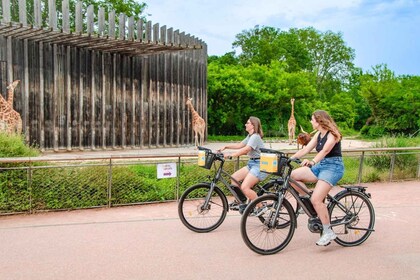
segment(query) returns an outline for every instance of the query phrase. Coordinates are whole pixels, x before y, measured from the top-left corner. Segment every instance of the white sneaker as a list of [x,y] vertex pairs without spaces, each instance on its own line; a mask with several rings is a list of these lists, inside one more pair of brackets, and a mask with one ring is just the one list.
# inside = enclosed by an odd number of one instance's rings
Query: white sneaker
[[323,234],[322,235],[320,239],[316,242],[316,245],[321,246],[326,246],[330,244],[332,240],[336,239],[337,236],[336,235],[333,230],[329,230]]

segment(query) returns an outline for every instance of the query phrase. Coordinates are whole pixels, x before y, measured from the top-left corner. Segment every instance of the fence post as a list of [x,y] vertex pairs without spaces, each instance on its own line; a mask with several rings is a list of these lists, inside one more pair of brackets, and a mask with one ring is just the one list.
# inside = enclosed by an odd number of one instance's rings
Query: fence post
[[179,199],[179,195],[180,181],[180,176],[181,160],[181,156],[178,156],[177,171],[176,189],[176,200],[178,203]]
[[109,165],[108,182],[108,207],[109,209],[112,205],[111,206],[112,196],[112,158],[110,158],[109,161]]
[[396,151],[394,150],[391,157],[391,161],[390,172],[389,180],[391,183],[393,176],[394,169],[395,163]]
[[357,183],[360,184],[362,180],[363,165],[364,159],[364,153],[365,153],[363,150],[360,158],[359,171]]
[[29,163],[28,172],[27,177],[28,175],[28,182],[29,198],[29,212],[30,214],[34,213],[32,211],[32,172],[31,163]]

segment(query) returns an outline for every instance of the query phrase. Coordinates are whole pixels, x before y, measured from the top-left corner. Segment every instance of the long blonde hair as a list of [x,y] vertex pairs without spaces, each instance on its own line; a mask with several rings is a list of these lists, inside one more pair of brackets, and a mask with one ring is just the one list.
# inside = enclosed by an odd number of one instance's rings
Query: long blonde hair
[[262,139],[263,137],[263,132],[260,119],[256,117],[250,115],[249,120],[252,124],[254,127],[254,133],[255,133],[259,134]]
[[326,111],[322,110],[318,110],[313,113],[313,115],[315,119],[321,126],[323,128],[331,132],[334,137],[335,137],[336,141],[337,142],[338,142],[342,139],[342,135],[333,119],[331,117]]

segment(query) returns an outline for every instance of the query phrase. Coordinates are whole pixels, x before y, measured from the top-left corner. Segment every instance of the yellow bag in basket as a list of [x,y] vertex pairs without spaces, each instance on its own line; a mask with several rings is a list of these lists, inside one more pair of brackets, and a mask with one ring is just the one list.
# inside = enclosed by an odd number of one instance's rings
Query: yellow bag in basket
[[260,171],[266,172],[269,173],[276,173],[278,170],[278,156],[277,154],[261,153],[260,164]]
[[201,167],[205,166],[205,161],[206,163],[205,159],[206,155],[205,151],[199,151],[198,154],[198,166],[203,166]]

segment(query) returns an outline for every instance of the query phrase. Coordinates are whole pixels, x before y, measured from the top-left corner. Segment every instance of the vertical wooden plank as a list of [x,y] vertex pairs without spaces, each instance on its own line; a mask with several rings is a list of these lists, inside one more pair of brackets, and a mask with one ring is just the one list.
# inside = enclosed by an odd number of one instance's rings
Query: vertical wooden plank
[[44,46],[42,42],[42,40],[39,44],[39,97],[39,104],[40,108],[39,115],[40,113],[39,120],[40,142],[40,147],[41,151],[45,151],[45,128],[44,105]]
[[116,77],[117,73],[116,64],[116,53],[112,54],[112,69],[113,73],[112,78],[112,128],[111,132],[112,136],[112,148],[116,150],[116,133],[117,135],[116,126],[116,90],[117,92],[116,85]]
[[115,11],[113,10],[108,14],[109,22],[109,27],[108,34],[110,38],[114,39],[115,37],[115,25],[116,27],[115,18]]
[[172,27],[168,29],[167,32],[167,39],[166,43],[167,45],[171,45],[172,46],[174,42],[174,38],[173,29]]
[[12,41],[12,37],[8,36],[10,37],[6,37],[6,52],[7,70],[7,84],[10,84],[12,81],[13,83],[13,54]]
[[93,34],[94,30],[94,9],[93,5],[89,5],[87,9],[87,20],[86,25],[87,23],[87,32],[89,35]]
[[[175,62],[174,60],[175,72],[176,84],[175,88],[176,104],[176,118],[175,116],[176,122],[176,146],[179,147],[180,143],[180,137],[182,124],[181,121],[180,107],[182,102],[180,96],[180,70],[179,72],[180,64],[180,52],[178,52],[174,54]],[[175,30],[174,33],[174,43],[175,45],[179,45],[179,30]]]
[[124,40],[125,38],[125,25],[126,15],[122,13],[120,13],[119,18],[119,38],[120,40]]
[[41,8],[41,0],[34,0],[34,27],[36,28],[40,28],[42,25]]
[[153,25],[153,35],[152,42],[156,44],[159,43],[160,40],[159,35],[159,23],[157,23]]
[[145,104],[144,100],[147,95],[147,76],[148,70],[147,65],[148,67],[147,57],[142,57],[141,60],[141,67],[142,65],[141,74],[141,82],[140,89],[141,93],[140,100],[140,106],[141,110],[140,115],[140,128],[139,132],[140,138],[140,148],[144,148],[145,146],[145,131],[147,131],[146,127],[145,126],[146,123]]
[[95,77],[96,69],[95,65],[96,61],[96,54],[95,50],[90,52],[91,60],[91,101],[90,99],[91,107],[91,117],[90,121],[91,139],[91,149],[94,150],[96,145],[95,146],[96,135],[96,131],[95,110],[96,94]]
[[152,39],[152,22],[150,21],[149,20],[146,24],[145,38],[145,42],[148,43],[150,43]]
[[82,15],[83,17],[82,8],[82,1],[78,1],[76,4],[75,19],[76,20],[75,27],[75,32],[80,34],[83,33],[83,20]]
[[62,3],[62,28],[65,33],[70,33],[70,15],[69,0],[63,0]]
[[2,13],[3,17],[2,18],[2,22],[6,23],[11,22],[11,16],[10,9],[11,5],[10,4],[10,0],[2,0]]
[[29,115],[29,59],[28,40],[24,38],[23,42],[24,46],[24,77],[22,82],[23,86],[22,94],[23,98],[23,107],[22,122],[23,132],[26,137],[26,141],[29,142],[30,138],[30,131],[29,122],[30,124]]
[[57,30],[57,18],[56,7],[55,0],[48,0],[48,5],[49,23],[49,27],[53,29],[51,30]]
[[144,38],[144,23],[142,19],[140,19],[139,21],[138,19],[137,26],[137,40],[141,42],[143,42]]
[[126,134],[127,132],[127,125],[126,104],[126,65],[127,65],[125,56],[121,56],[121,58],[122,70],[120,74],[121,76],[121,86],[122,92],[121,121],[121,135],[122,149],[126,148],[127,140]]
[[106,149],[106,99],[106,87],[107,77],[105,71],[105,56],[102,52],[101,57],[102,77],[102,83],[101,96],[102,100],[101,107],[101,116],[102,136],[102,149]]
[[[162,94],[162,98],[160,106],[163,110],[163,118],[162,123],[163,133],[162,138],[163,136],[163,146],[166,147],[167,145],[167,140],[168,130],[167,132],[168,113],[167,115],[168,108],[167,104],[168,100],[167,77],[167,54],[163,53],[159,55],[162,61],[161,62],[161,68],[162,66],[161,73],[161,89],[158,90]],[[160,41],[162,44],[166,44],[166,26],[162,26],[160,29]],[[162,106],[162,102],[163,104],[163,109]]]
[[103,7],[99,7],[98,14],[98,30],[99,36],[103,36],[104,35],[105,27],[105,9]]
[[19,21],[22,25],[26,27],[27,25],[27,13],[26,4],[26,0],[19,0]]
[[135,137],[136,133],[136,94],[136,87],[135,87],[137,79],[134,76],[134,69],[135,65],[133,57],[129,57],[130,65],[130,71],[131,89],[130,87],[131,95],[131,145],[133,149],[136,145]]
[[148,64],[149,75],[149,79],[148,98],[147,97],[148,105],[148,143],[149,149],[152,145],[153,125],[153,101],[154,103],[153,93],[154,89],[153,86],[156,82],[152,80],[154,75],[153,74],[153,64],[154,60],[152,56],[149,56]]
[[127,40],[131,40],[130,41],[134,40],[134,18],[132,15],[130,18],[129,16],[128,23],[128,29]]
[[72,120],[71,103],[71,73],[72,69],[71,64],[71,48],[70,46],[66,46],[66,63],[65,80],[66,102],[66,121],[67,135],[66,133],[67,141],[67,151],[71,151],[72,149],[72,125],[71,118]]
[[84,112],[84,98],[83,100],[84,92],[84,81],[83,77],[84,77],[82,68],[84,56],[82,51],[80,49],[79,51],[79,67],[78,71],[79,79],[79,146],[80,150],[84,151],[84,142],[83,144],[84,132],[83,128],[84,118],[83,114]]
[[57,112],[58,106],[57,98],[58,92],[58,60],[57,45],[53,43],[53,74],[54,72],[53,78],[53,82],[52,103],[52,116],[53,138],[53,147],[54,151],[58,151],[59,131],[58,123],[57,120],[58,116]]

